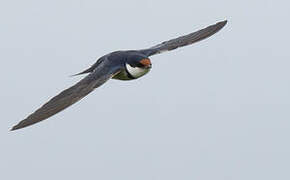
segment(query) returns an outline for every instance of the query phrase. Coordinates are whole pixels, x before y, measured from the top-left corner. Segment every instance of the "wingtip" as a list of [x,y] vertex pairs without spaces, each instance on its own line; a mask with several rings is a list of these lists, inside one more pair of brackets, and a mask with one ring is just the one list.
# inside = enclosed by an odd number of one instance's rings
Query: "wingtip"
[[10,130],[10,131],[14,131],[18,129],[20,129],[16,127],[18,126],[17,125],[13,126]]
[[229,20],[223,20],[225,21],[221,21],[216,24],[220,24],[221,26],[222,27],[226,25],[228,21]]
[[10,130],[11,131],[13,131],[24,128],[28,126],[29,126],[29,124],[25,124],[25,121],[20,121],[19,123],[13,126]]
[[10,131],[14,131],[22,128],[26,126],[22,126],[19,122],[19,124],[13,126],[10,130]]

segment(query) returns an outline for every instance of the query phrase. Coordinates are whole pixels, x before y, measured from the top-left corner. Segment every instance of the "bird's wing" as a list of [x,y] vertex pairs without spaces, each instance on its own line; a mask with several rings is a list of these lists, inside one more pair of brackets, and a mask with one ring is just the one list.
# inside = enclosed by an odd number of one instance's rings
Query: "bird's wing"
[[150,56],[161,53],[167,51],[173,50],[177,48],[189,45],[209,37],[217,32],[221,29],[226,25],[227,21],[225,20],[226,21],[222,21],[215,24],[207,27],[198,31],[191,33],[190,34],[166,41],[159,44],[148,49],[140,50],[142,53],[148,56]]
[[96,88],[103,84],[121,70],[121,67],[104,65],[100,65],[90,74],[73,86],[61,92],[61,93],[54,97],[41,107],[25,119],[21,121],[10,130],[14,130],[26,127],[46,119],[63,110],[81,99],[91,92]]

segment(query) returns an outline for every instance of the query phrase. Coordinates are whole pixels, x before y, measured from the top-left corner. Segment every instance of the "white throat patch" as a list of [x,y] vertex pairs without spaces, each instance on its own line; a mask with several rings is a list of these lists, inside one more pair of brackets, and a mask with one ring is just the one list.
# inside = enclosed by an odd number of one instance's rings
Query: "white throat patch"
[[144,75],[150,71],[150,68],[143,68],[137,67],[133,67],[126,63],[126,68],[128,72],[132,77],[137,78],[138,78]]

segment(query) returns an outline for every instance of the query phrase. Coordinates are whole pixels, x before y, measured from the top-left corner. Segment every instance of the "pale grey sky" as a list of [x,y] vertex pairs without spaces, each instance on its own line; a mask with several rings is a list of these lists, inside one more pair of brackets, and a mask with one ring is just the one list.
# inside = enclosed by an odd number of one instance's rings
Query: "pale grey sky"
[[[119,180],[174,180],[178,179],[187,180],[226,180],[289,179],[290,93],[289,22],[290,14],[288,1],[260,0],[233,1],[229,0],[161,1],[149,0],[96,1],[56,0],[45,1],[33,0],[0,1],[0,72],[1,82],[0,105],[2,110],[0,125],[0,179],[17,180],[86,179]],[[127,82],[112,80],[75,105],[43,122],[19,131],[9,132],[11,127],[56,94],[78,81],[81,77],[70,78],[69,75],[76,73],[93,64],[96,58],[115,50],[145,48],[175,37],[189,33],[224,19],[230,20],[227,26],[217,34],[206,40],[191,46],[152,57],[153,69],[149,74],[138,80]]]

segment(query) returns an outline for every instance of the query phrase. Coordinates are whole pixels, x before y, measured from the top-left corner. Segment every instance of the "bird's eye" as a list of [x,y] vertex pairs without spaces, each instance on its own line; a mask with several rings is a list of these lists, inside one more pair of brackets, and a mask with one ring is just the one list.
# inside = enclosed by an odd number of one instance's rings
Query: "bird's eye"
[[142,68],[143,66],[144,68],[144,65],[138,62],[137,64],[136,62],[136,67]]

